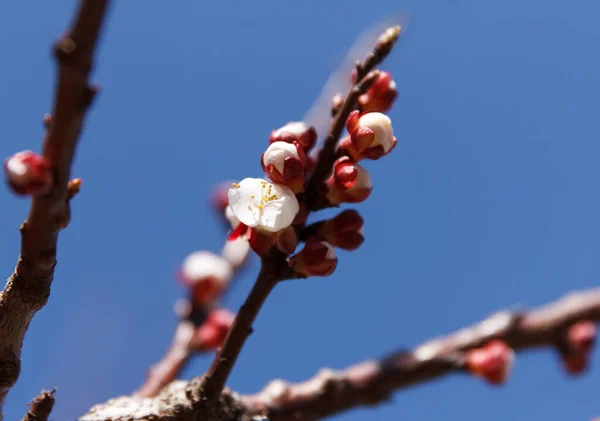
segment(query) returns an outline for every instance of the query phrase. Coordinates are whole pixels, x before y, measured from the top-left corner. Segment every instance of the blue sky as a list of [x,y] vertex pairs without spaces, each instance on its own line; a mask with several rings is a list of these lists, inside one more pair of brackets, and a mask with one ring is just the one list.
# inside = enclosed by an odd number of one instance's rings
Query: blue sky
[[[390,17],[410,17],[410,31],[384,66],[394,74],[401,94],[391,114],[399,144],[390,157],[367,164],[376,184],[370,200],[358,207],[365,218],[366,242],[353,256],[340,252],[340,263],[333,277],[288,283],[278,288],[265,306],[228,384],[239,392],[255,392],[271,378],[303,380],[323,366],[337,368],[458,329],[502,308],[542,304],[570,290],[597,285],[600,245],[599,153],[600,44],[600,3],[593,1],[390,1],[216,2],[127,0],[115,3],[102,44],[94,77],[103,87],[87,123],[73,172],[84,179],[83,191],[74,203],[73,221],[60,238],[58,266],[49,304],[35,317],[25,340],[21,376],[5,404],[7,421],[22,417],[26,403],[43,388],[59,388],[53,420],[73,419],[95,403],[136,389],[149,365],[164,352],[176,320],[171,307],[183,292],[171,276],[186,254],[198,249],[219,250],[224,237],[206,201],[214,182],[260,175],[259,159],[271,130],[303,116],[354,38],[368,26]],[[587,420],[600,414],[598,367],[576,381],[565,377],[553,352],[545,350],[519,355],[509,385],[496,390],[465,376],[455,376],[398,393],[390,404],[337,416],[344,421],[405,419],[418,420]],[[2,130],[0,157],[28,148],[39,149],[43,114],[49,110],[54,80],[49,44],[66,27],[74,2],[0,2],[0,119]],[[29,202],[0,189],[0,267],[8,277],[15,264],[19,246],[18,227],[26,215]],[[254,263],[225,303],[235,310],[248,291],[257,268]],[[213,357],[199,358],[183,373],[186,378],[202,374]]]

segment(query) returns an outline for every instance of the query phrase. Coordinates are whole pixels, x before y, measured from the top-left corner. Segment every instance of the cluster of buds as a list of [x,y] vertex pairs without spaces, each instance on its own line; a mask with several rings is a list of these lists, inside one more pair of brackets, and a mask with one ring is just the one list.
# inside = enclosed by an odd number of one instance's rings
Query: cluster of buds
[[514,350],[501,340],[493,340],[479,348],[469,350],[466,354],[466,367],[469,372],[474,375],[482,378],[492,385],[501,385],[507,380],[514,364],[515,355]]
[[562,360],[566,371],[570,374],[577,375],[585,371],[589,364],[589,359],[595,343],[597,332],[597,326],[591,321],[586,320],[575,323],[568,328],[565,336],[563,346],[559,347],[562,355]]
[[196,327],[190,342],[190,347],[198,351],[207,351],[219,348],[223,343],[233,323],[235,316],[231,311],[223,308],[219,308],[209,312],[203,323]]
[[[389,117],[381,113],[390,109],[397,95],[396,85],[389,73],[380,71],[374,72],[357,67],[357,72],[353,77],[353,85],[363,92],[358,98],[348,97],[348,101],[355,99],[355,112],[340,114],[344,100],[338,96],[334,97],[332,111],[335,120],[330,135],[339,136],[344,118],[348,135],[339,142],[337,151],[331,149],[331,137],[326,143],[327,153],[310,153],[317,140],[316,129],[303,122],[291,122],[270,133],[268,146],[261,156],[261,166],[266,178],[249,178],[233,183],[228,193],[228,207],[224,211],[231,226],[230,241],[246,241],[257,254],[265,256],[275,249],[286,256],[290,267],[297,276],[329,276],[338,265],[334,249],[355,250],[364,242],[362,217],[354,210],[345,211],[332,219],[305,226],[308,214],[313,211],[346,203],[358,203],[368,199],[373,187],[370,175],[359,160],[376,160],[390,153],[397,143]],[[386,31],[378,40],[372,54],[380,59],[388,54],[399,35],[400,27],[394,27]],[[296,252],[300,240],[306,243],[300,251]],[[368,75],[358,80],[359,71]]]
[[35,195],[48,193],[52,186],[53,178],[50,164],[45,157],[29,150],[25,150],[7,158],[4,162],[4,170],[7,182],[9,186],[16,194],[23,195]]

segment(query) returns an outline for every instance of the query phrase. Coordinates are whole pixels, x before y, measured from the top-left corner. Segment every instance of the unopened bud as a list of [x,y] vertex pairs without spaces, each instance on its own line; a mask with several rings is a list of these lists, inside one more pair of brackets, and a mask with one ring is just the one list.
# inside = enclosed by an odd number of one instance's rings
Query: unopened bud
[[284,126],[272,132],[270,136],[269,143],[273,143],[278,141],[282,141],[290,143],[295,140],[296,140],[305,152],[309,151],[314,145],[317,138],[317,134],[315,128],[303,122],[289,122]]
[[324,222],[320,230],[320,235],[328,242],[334,246],[346,250],[355,250],[364,242],[363,228],[364,220],[356,210],[349,209],[342,212],[333,218]]
[[358,102],[362,109],[362,111],[367,113],[374,112],[386,112],[391,108],[398,95],[397,86],[390,73],[381,71],[377,79],[371,87],[363,94],[359,98]]
[[198,304],[203,305],[207,305],[212,303],[217,300],[229,283],[233,275],[232,267],[226,259],[208,251],[199,251],[189,254],[182,264],[180,275],[180,281],[190,289],[193,300]]
[[337,204],[345,202],[350,203],[357,203],[366,200],[370,194],[372,189],[372,182],[368,171],[348,157],[341,157],[334,163],[332,175],[327,181],[327,197],[331,204]]
[[191,341],[191,345],[193,348],[206,351],[207,350],[215,349],[221,346],[225,340],[236,316],[230,311],[223,308],[222,308],[211,311],[208,315],[206,319],[195,331]]
[[328,276],[333,273],[337,265],[337,258],[333,246],[325,241],[315,241],[313,240],[306,243],[305,247],[298,253],[290,258],[290,265],[297,273],[307,277],[312,276]]
[[45,194],[49,192],[52,186],[53,180],[50,165],[45,157],[29,150],[18,153],[8,158],[4,162],[4,170],[8,184],[14,192],[20,195],[30,195]]
[[304,190],[304,177],[306,158],[304,152],[297,141],[290,143],[279,141],[270,144],[268,148],[263,154],[261,158],[261,164],[266,175],[274,182],[283,184],[287,186],[296,193]]
[[467,369],[474,375],[478,376],[484,379],[489,383],[495,385],[503,384],[508,378],[513,366],[515,357],[514,351],[504,341],[498,340],[494,340],[479,348],[467,351],[466,360]]
[[355,110],[349,115],[346,124],[349,135],[340,141],[340,148],[344,149],[354,160],[367,159],[371,159],[376,160],[388,154],[393,150],[397,143],[397,139],[393,135],[393,131],[390,118],[382,113],[376,112],[361,114]]
[[575,375],[583,373],[587,368],[589,364],[589,357],[593,349],[595,343],[597,332],[597,327],[592,321],[586,320],[575,323],[567,329],[565,347],[561,349],[562,358],[565,369],[568,373]]

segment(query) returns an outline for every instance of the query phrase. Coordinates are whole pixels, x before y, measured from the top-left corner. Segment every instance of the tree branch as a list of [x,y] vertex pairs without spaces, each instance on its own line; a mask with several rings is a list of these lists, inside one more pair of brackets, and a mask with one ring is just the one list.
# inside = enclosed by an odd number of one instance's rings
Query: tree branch
[[555,302],[528,312],[500,312],[470,327],[462,329],[450,335],[430,340],[409,351],[397,352],[381,359],[363,362],[341,371],[323,369],[312,379],[295,385],[277,379],[256,395],[241,396],[226,390],[207,416],[202,402],[201,377],[188,382],[181,381],[173,382],[155,399],[141,399],[134,397],[119,397],[92,408],[89,413],[81,417],[80,421],[134,421],[148,419],[159,421],[209,419],[218,419],[222,421],[246,421],[259,414],[267,415],[270,421],[286,421],[292,419],[307,421],[319,420],[359,406],[380,404],[386,401],[397,390],[453,373],[465,372],[464,357],[466,351],[479,347],[493,339],[502,339],[517,351],[546,346],[558,348],[567,328],[576,322],[585,320],[600,321],[600,288],[571,293]]
[[49,296],[56,263],[56,250],[59,231],[67,225],[70,217],[68,185],[72,162],[87,110],[97,90],[89,86],[88,76],[93,66],[93,55],[109,0],[83,0],[69,32],[55,43],[54,52],[59,68],[52,118],[46,120],[48,126],[43,143],[42,151],[51,166],[54,180],[51,191],[46,195],[33,197],[28,218],[21,226],[21,253],[15,269],[0,296],[0,401],[2,401],[19,376],[21,348],[24,336],[35,313],[45,305]]

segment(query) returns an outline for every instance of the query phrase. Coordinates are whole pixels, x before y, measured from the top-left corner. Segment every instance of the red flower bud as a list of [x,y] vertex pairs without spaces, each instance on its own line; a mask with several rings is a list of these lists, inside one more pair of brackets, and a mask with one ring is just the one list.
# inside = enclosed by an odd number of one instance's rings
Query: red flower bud
[[370,194],[372,189],[372,182],[369,173],[361,166],[348,157],[342,157],[335,162],[331,177],[327,181],[327,196],[331,204],[338,204],[343,202],[356,203],[366,200]]
[[272,132],[269,139],[269,143],[273,143],[278,141],[282,141],[290,143],[297,140],[299,144],[305,152],[309,151],[314,145],[317,139],[317,134],[315,128],[303,122],[289,122],[284,126]]
[[337,265],[337,258],[333,246],[326,242],[322,241],[318,241],[310,240],[300,252],[290,258],[290,265],[296,272],[304,276],[328,276],[333,273]]
[[373,112],[361,114],[356,110],[349,114],[346,125],[349,135],[340,141],[339,147],[347,152],[354,160],[367,159],[376,160],[390,153],[395,147],[397,143],[397,139],[393,136],[393,130],[390,118],[381,113]]
[[396,84],[392,79],[391,74],[381,71],[377,79],[371,87],[364,94],[360,96],[358,101],[364,113],[365,112],[384,112],[390,110],[398,94]]
[[498,385],[503,384],[507,379],[514,363],[514,351],[504,341],[498,340],[493,340],[480,348],[469,350],[466,355],[466,362],[467,368],[472,374],[483,378],[491,384]]
[[232,312],[226,309],[220,308],[210,312],[203,324],[198,327],[194,333],[191,341],[191,345],[193,348],[206,351],[207,350],[216,349],[222,345],[233,323],[235,316]]
[[345,210],[332,219],[325,221],[320,229],[320,235],[328,242],[334,246],[346,250],[355,250],[364,242],[363,227],[364,220],[356,210]]
[[29,150],[18,153],[8,158],[4,162],[4,169],[8,184],[14,192],[20,195],[31,195],[44,194],[48,193],[52,186],[53,179],[49,162],[45,157]]
[[587,369],[589,361],[589,356],[595,343],[597,331],[597,326],[591,321],[587,320],[574,323],[567,331],[566,338],[565,349],[561,349],[563,364],[567,372],[575,375],[580,374]]

